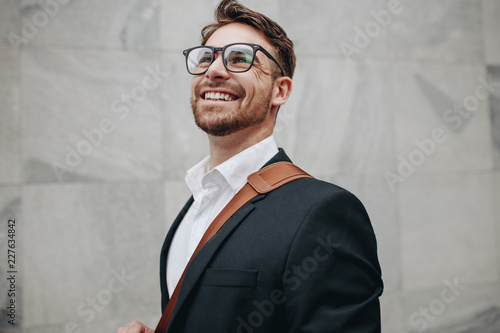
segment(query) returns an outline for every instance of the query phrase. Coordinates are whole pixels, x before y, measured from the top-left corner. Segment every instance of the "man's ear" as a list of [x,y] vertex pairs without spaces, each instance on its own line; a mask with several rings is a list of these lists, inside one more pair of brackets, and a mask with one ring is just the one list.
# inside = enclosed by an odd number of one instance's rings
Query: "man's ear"
[[292,81],[290,77],[286,76],[279,78],[275,80],[273,88],[272,101],[272,105],[275,106],[280,106],[284,104],[287,100],[292,90]]

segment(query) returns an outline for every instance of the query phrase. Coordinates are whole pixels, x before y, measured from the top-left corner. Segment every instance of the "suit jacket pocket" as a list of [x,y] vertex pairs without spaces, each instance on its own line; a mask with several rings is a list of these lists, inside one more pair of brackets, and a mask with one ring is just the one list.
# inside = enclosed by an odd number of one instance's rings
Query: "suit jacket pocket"
[[257,284],[258,271],[256,270],[225,269],[207,269],[204,273],[201,281],[201,285],[206,286],[234,287],[240,287],[255,288]]

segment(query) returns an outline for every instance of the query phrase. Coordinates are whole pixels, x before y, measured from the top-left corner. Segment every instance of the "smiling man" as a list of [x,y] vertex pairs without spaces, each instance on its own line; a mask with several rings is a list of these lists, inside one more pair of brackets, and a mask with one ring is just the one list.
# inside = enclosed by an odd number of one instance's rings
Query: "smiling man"
[[[355,196],[340,187],[309,177],[296,179],[270,191],[259,192],[228,216],[227,221],[205,241],[219,214],[246,190],[248,176],[290,160],[282,149],[278,149],[272,134],[279,108],[286,102],[292,89],[292,80],[295,64],[293,45],[282,28],[267,17],[251,10],[233,0],[223,0],[216,9],[216,22],[202,29],[202,45],[184,50],[187,72],[192,75],[191,104],[196,124],[208,135],[210,155],[186,172],[186,182],[193,194],[174,222],[165,240],[160,256],[160,281],[164,314],[156,332],[331,332],[380,332],[380,314],[379,297],[383,290],[375,236],[368,216],[363,206]],[[154,332],[136,321],[117,332]],[[263,174],[262,180],[272,182],[274,176]]]
[[[291,91],[292,86],[291,75],[286,76],[278,62],[267,50],[272,50],[273,47],[262,32],[247,24],[235,22],[225,24],[213,31],[206,28],[203,42],[204,46],[192,48],[185,51],[188,72],[193,75],[191,97],[191,103],[196,124],[207,133],[210,145],[210,169],[247,148],[271,136],[272,134],[279,106],[285,103]],[[294,55],[291,54],[292,59],[286,59],[293,62],[290,67],[295,65]],[[228,6],[224,2],[220,5]]]

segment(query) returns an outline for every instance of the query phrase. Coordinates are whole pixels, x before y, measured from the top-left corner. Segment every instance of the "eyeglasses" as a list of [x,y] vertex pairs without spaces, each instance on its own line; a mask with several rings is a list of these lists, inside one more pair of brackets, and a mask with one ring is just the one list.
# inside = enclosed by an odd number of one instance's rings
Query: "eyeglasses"
[[284,76],[284,71],[276,59],[260,45],[247,43],[232,43],[223,47],[201,46],[194,47],[183,51],[183,53],[186,58],[186,66],[189,73],[193,75],[200,75],[206,73],[209,67],[215,60],[215,53],[222,50],[222,55],[223,63],[226,69],[231,72],[240,73],[248,71],[251,67],[254,61],[256,53],[258,50],[262,51],[265,55],[277,64],[281,71],[282,76]]

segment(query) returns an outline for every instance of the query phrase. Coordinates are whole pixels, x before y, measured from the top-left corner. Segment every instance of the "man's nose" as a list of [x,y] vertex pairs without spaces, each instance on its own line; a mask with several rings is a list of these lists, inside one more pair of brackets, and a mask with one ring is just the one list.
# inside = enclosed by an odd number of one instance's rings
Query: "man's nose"
[[223,58],[221,52],[219,51],[220,52],[216,52],[214,61],[212,62],[207,71],[205,74],[208,79],[225,79],[229,78],[230,74],[230,73],[226,68],[223,63]]

